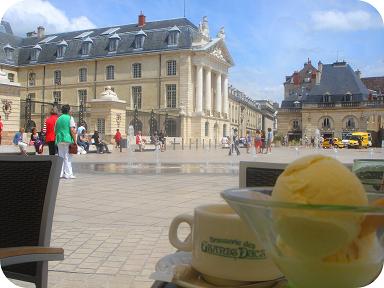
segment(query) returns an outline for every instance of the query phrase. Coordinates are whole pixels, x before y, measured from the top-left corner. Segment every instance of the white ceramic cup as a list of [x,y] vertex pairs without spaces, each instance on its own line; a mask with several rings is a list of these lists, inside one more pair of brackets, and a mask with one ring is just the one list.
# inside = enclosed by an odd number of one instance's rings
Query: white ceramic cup
[[[246,225],[234,211],[226,204],[217,204],[215,205],[207,205],[196,207],[194,211],[194,216],[187,214],[180,215],[173,219],[169,231],[169,239],[171,244],[179,250],[192,252],[192,267],[201,273],[206,281],[219,286],[228,286],[239,285],[251,282],[273,280],[283,276],[275,265],[267,256],[265,250]],[[188,223],[191,226],[192,236],[183,241],[179,239],[177,234],[179,225],[184,222]]]

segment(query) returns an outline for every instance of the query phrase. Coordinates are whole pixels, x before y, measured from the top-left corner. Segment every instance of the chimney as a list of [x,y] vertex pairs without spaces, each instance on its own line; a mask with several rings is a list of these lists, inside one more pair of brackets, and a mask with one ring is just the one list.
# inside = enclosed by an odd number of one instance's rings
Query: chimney
[[320,84],[322,73],[323,65],[321,61],[319,61],[318,64],[318,71],[316,75],[316,83],[317,85]]
[[38,26],[37,29],[37,36],[38,38],[42,38],[44,37],[45,29],[43,26]]
[[296,70],[293,75],[293,84],[295,85],[299,85],[300,83],[300,81],[299,74]]
[[138,17],[138,27],[142,27],[145,26],[146,19],[145,14],[144,16],[142,10],[140,14]]
[[361,71],[359,69],[355,71],[356,74],[359,79],[361,78]]

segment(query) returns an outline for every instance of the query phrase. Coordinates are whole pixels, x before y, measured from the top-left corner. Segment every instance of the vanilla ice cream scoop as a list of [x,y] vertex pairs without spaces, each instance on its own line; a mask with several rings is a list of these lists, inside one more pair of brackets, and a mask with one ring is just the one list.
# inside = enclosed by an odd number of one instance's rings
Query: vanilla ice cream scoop
[[[341,163],[333,158],[320,155],[310,155],[297,160],[290,164],[278,178],[272,193],[272,200],[276,201],[310,205],[366,206],[368,201],[364,188],[357,177]],[[289,249],[299,257],[323,259],[338,252],[352,243],[359,235],[364,217],[358,214],[339,211],[311,209],[286,209],[274,212],[275,226],[280,236],[281,249]]]
[[368,200],[363,186],[357,177],[347,168],[341,163],[333,158],[320,155],[311,155],[299,159],[288,165],[284,172],[278,178],[272,193],[272,198],[274,201],[291,202],[305,204],[313,204],[353,206],[363,206],[368,205]]

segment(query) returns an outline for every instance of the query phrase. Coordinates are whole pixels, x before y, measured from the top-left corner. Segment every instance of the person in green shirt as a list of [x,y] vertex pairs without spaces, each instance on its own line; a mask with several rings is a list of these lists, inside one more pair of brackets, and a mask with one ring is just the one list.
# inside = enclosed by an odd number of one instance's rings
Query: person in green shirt
[[71,162],[72,158],[71,154],[69,152],[69,144],[73,143],[77,144],[76,124],[73,118],[70,114],[70,107],[68,104],[64,104],[61,109],[62,114],[57,120],[55,126],[55,133],[56,135],[55,142],[58,148],[58,155],[64,159],[61,174],[61,178],[72,179],[77,178],[73,174]]

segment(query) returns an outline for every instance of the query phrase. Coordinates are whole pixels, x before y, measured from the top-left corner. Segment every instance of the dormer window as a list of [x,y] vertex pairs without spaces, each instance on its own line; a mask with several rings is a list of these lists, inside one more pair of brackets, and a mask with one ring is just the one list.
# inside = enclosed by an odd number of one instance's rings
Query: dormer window
[[323,103],[327,103],[331,102],[331,95],[329,93],[325,93],[327,94],[323,95],[322,100]]
[[119,35],[116,33],[115,33],[109,37],[109,42],[108,51],[111,52],[116,52],[117,50],[118,44],[120,39],[121,39]]
[[87,37],[87,38],[83,40],[81,48],[81,55],[85,56],[88,55],[89,55],[91,47],[93,42],[91,38],[89,37]]
[[13,61],[13,53],[15,49],[9,44],[8,44],[3,48],[5,53],[6,59],[8,61]]
[[135,38],[134,47],[136,49],[143,49],[145,39],[147,36],[147,34],[142,30],[141,30],[136,34]]
[[352,94],[349,92],[347,92],[346,95],[343,96],[343,101],[346,102],[352,102]]
[[36,45],[32,48],[31,55],[31,61],[37,61],[40,53],[42,49],[40,45],[36,44],[38,45]]
[[168,41],[168,46],[177,46],[179,41],[180,31],[178,27],[176,26],[175,26],[169,30]]
[[65,54],[66,49],[68,45],[66,41],[64,40],[62,40],[57,46],[57,58],[63,58]]

